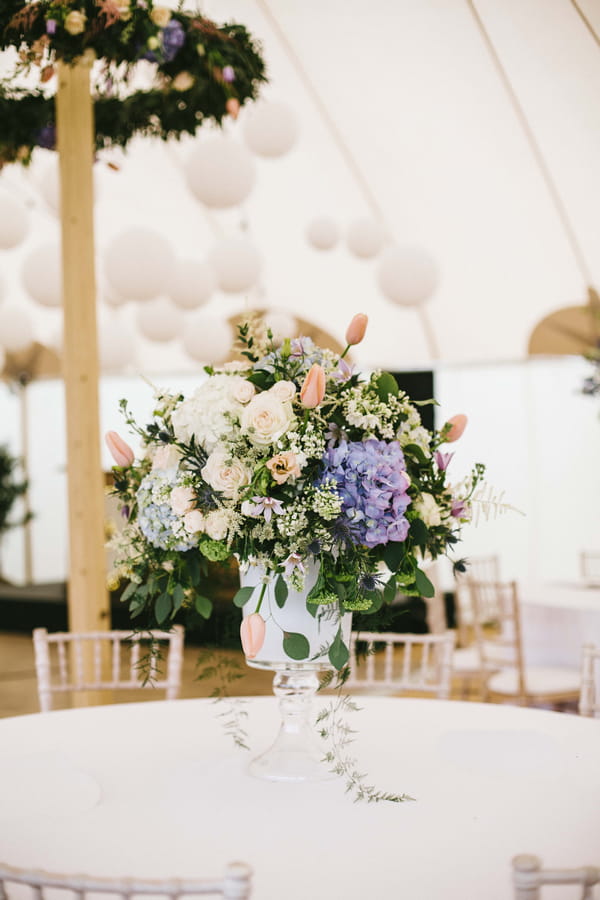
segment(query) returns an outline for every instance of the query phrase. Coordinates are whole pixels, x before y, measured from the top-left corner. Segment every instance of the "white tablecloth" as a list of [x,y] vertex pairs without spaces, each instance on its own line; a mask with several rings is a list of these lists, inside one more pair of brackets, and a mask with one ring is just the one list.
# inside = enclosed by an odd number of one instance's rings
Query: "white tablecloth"
[[[397,805],[354,803],[340,779],[310,785],[259,781],[244,772],[250,754],[234,746],[217,714],[222,706],[206,700],[163,701],[58,712],[0,720],[0,859],[13,865],[108,875],[183,876],[218,874],[227,860],[249,861],[255,872],[253,900],[289,900],[403,897],[413,900],[510,900],[510,858],[517,853],[536,853],[553,866],[600,864],[600,721],[564,714],[502,706],[429,700],[366,697],[358,701],[363,710],[348,717],[358,733],[350,751],[372,784],[383,790],[408,792],[416,801]],[[279,721],[275,698],[250,698],[243,702],[251,751],[262,752],[276,732]]]
[[592,588],[574,583],[551,583],[543,585],[524,585],[520,587],[521,613],[525,662],[530,665],[550,665],[579,667],[581,663],[581,648],[584,643],[591,642],[600,647],[600,588]]

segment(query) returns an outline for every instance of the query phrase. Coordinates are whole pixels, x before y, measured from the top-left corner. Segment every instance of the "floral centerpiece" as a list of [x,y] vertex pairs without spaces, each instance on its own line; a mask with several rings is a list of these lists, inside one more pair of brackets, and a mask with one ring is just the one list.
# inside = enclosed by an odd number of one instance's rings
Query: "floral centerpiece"
[[[276,617],[263,606],[266,591],[271,591],[281,612],[300,594],[308,612],[336,609],[336,628],[319,656],[339,671],[348,661],[348,645],[340,623],[345,612],[376,610],[398,594],[431,596],[434,590],[424,570],[424,562],[449,552],[459,539],[461,525],[470,518],[469,502],[484,470],[479,463],[457,489],[447,479],[451,456],[440,448],[461,436],[467,417],[457,416],[435,432],[423,427],[418,409],[388,372],[376,371],[364,378],[346,362],[347,351],[364,338],[368,316],[356,314],[346,332],[347,347],[341,355],[315,345],[310,338],[286,339],[277,344],[258,322],[239,326],[242,361],[205,369],[206,377],[191,396],[157,391],[153,422],[140,428],[121,401],[127,423],[142,440],[143,453],[139,460],[115,431],[106,437],[115,458],[114,483],[127,524],[115,538],[115,578],[129,582],[122,596],[134,621],[164,627],[184,608],[192,606],[207,618],[213,609],[205,579],[208,561],[237,558],[241,572],[257,568],[261,575],[240,589],[232,601],[245,610],[240,636],[247,658],[255,658],[264,642],[267,622]],[[283,632],[284,656],[295,663],[315,658],[302,630]]]

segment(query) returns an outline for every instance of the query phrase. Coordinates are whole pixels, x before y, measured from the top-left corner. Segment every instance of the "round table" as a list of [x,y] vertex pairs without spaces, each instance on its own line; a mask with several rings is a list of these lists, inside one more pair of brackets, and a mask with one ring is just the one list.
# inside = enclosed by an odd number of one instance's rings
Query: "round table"
[[[219,874],[228,860],[246,860],[254,870],[253,900],[410,897],[414,900],[445,900],[484,897],[489,900],[511,899],[510,860],[517,853],[537,853],[548,866],[599,864],[600,804],[600,721],[564,714],[506,706],[421,699],[360,697],[360,710],[346,716],[356,733],[349,750],[369,783],[382,790],[408,793],[416,799],[402,804],[353,802],[342,778],[310,784],[260,781],[246,774],[247,760],[270,744],[280,722],[275,699],[267,697],[217,702],[202,699],[125,704],[48,713],[0,720],[0,860],[13,865],[110,876],[177,877]],[[244,714],[250,752],[237,747],[225,729],[233,708]]]
[[586,586],[583,582],[538,584],[520,586],[521,615],[525,664],[563,666],[579,668],[581,664],[582,644],[590,642],[600,646],[600,588]]

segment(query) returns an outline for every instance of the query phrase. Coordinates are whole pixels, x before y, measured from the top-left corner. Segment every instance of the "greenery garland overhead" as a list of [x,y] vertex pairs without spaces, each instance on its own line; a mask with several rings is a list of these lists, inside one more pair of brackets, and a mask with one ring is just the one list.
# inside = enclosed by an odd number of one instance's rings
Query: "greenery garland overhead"
[[[56,81],[56,61],[70,63],[82,56],[96,62],[93,72],[93,84],[97,149],[115,146],[124,147],[137,133],[165,139],[193,133],[205,119],[220,123],[227,114],[235,118],[244,102],[256,98],[261,83],[266,80],[264,62],[256,43],[241,24],[217,25],[202,16],[153,4],[153,0],[38,0],[24,4],[23,0],[2,0],[0,7],[0,49],[14,48],[17,52],[14,74],[0,82],[0,166],[11,161],[29,162],[34,147],[55,148],[56,138],[53,86]],[[143,61],[154,69],[150,90],[134,90],[131,83],[135,65]],[[14,86],[22,73],[38,74],[38,86],[32,89]]]

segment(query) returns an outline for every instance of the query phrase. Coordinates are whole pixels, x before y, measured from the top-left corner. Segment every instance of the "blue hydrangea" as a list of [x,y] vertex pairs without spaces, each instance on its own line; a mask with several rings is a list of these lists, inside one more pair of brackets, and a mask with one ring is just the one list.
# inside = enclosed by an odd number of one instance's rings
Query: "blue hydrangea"
[[324,467],[322,481],[333,479],[342,498],[342,508],[341,523],[346,525],[356,543],[370,547],[405,540],[410,526],[404,514],[411,500],[406,491],[409,484],[402,450],[397,441],[388,442],[371,439],[363,442],[341,442],[337,447],[329,448],[323,457]]
[[162,31],[162,47],[164,59],[168,62],[173,60],[185,42],[185,31],[181,23],[177,19],[172,18]]
[[177,484],[177,473],[173,468],[150,473],[143,478],[137,493],[138,513],[137,519],[139,527],[146,538],[152,545],[158,548],[180,552],[188,550],[196,544],[197,540],[185,531],[181,517],[174,512],[169,501],[171,491]]

